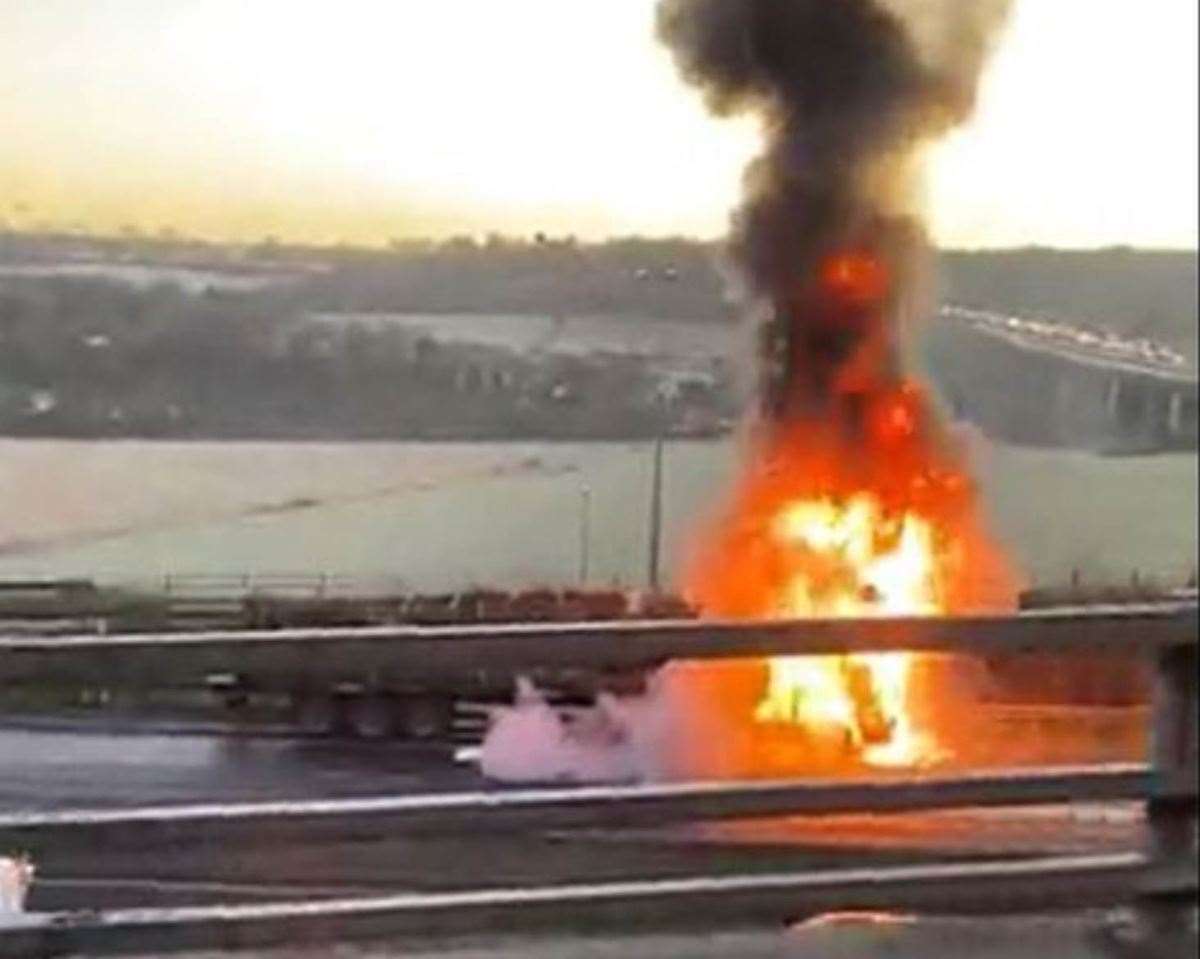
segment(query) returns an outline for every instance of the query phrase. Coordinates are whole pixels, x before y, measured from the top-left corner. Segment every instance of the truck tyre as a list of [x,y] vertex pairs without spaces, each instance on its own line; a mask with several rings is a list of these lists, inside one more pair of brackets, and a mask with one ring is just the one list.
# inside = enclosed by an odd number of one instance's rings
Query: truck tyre
[[331,735],[339,733],[343,730],[345,721],[344,710],[338,698],[329,693],[306,692],[293,696],[293,721],[302,732],[312,735]]
[[400,726],[401,719],[397,702],[392,696],[386,694],[370,693],[351,698],[347,704],[347,718],[350,731],[358,738],[365,740],[382,740],[394,737]]
[[410,694],[402,698],[399,719],[399,733],[406,738],[415,741],[429,741],[448,738],[451,732],[454,707],[453,700],[450,696],[431,694]]

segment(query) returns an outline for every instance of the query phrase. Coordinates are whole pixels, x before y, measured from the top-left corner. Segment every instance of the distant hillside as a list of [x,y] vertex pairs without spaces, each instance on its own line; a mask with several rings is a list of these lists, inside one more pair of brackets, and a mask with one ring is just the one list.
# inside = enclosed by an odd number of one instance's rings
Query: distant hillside
[[[723,276],[720,246],[686,239],[619,238],[600,243],[581,243],[572,238],[462,237],[446,241],[399,241],[388,249],[290,246],[271,241],[251,246],[225,246],[183,239],[111,238],[0,233],[0,264],[119,264],[161,274],[165,282],[186,269],[196,271],[197,284],[214,275],[229,278],[226,285],[248,287],[256,277],[265,281],[260,299],[279,300],[277,282],[285,280],[287,308],[316,312],[404,312],[619,316],[716,322],[734,319],[738,312]],[[941,297],[959,304],[1001,311],[1051,313],[1073,322],[1111,327],[1117,333],[1161,339],[1196,356],[1197,252],[1162,252],[1115,248],[1088,252],[1028,248],[1008,251],[944,252],[939,256]]]
[[[553,238],[404,243],[385,250],[292,247],[271,243],[245,248],[176,240],[108,239],[0,234],[0,434],[98,436],[457,437],[634,436],[668,425],[683,428],[729,418],[736,398],[728,388],[728,327],[739,315],[715,245],[685,240],[621,239],[593,245]],[[1002,313],[1037,314],[1166,343],[1196,359],[1196,254],[1119,250],[1076,252],[1030,249],[981,253],[947,252],[940,256],[940,295],[946,301]],[[512,324],[550,330],[559,347],[585,317],[589,357],[549,357],[549,340],[533,351]],[[696,354],[713,361],[698,377],[688,362],[686,388],[665,358]],[[370,315],[420,313],[419,329]],[[471,344],[451,335],[451,326],[484,329]],[[677,396],[669,410],[660,401],[662,395]]]
[[[306,296],[330,310],[378,310],[397,312],[588,314],[722,322],[738,315],[720,271],[721,258],[717,247],[680,240],[624,240],[595,245],[494,243],[490,245],[459,244],[336,259],[333,272],[309,280]],[[1033,248],[1013,251],[945,252],[938,257],[942,300],[993,310],[1047,314],[1131,336],[1144,336],[1171,344],[1193,358],[1196,354],[1197,254],[1117,249],[1077,252]]]

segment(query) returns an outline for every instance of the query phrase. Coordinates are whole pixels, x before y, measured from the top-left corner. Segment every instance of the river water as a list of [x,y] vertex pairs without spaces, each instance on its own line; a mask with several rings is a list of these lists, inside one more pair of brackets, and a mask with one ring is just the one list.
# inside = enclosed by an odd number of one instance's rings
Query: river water
[[[0,575],[81,575],[113,580],[180,574],[273,574],[318,573],[395,577],[418,589],[448,589],[473,584],[574,584],[583,572],[592,584],[641,585],[647,577],[647,527],[652,455],[649,443],[343,444],[0,440]],[[1181,578],[1197,563],[1197,459],[1194,454],[1117,459],[1081,453],[1004,447],[976,439],[971,445],[992,526],[1033,581],[1064,581],[1076,567],[1087,577],[1124,581],[1132,570]],[[668,581],[694,528],[712,508],[736,463],[735,442],[671,442],[665,452],[663,571]]]

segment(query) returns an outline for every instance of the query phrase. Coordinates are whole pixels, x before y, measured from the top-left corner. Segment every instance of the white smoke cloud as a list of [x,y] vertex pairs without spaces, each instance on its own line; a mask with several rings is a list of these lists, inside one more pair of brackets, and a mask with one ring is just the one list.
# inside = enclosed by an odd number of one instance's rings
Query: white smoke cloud
[[762,773],[761,758],[755,756],[751,747],[753,704],[761,693],[762,665],[748,662],[713,663],[670,663],[649,678],[645,694],[628,698],[599,693],[594,707],[568,719],[551,707],[528,680],[519,680],[515,705],[496,710],[479,754],[479,766],[484,775],[499,782],[528,784],[554,782],[611,783],[699,778],[725,778]]
[[24,911],[26,897],[34,875],[34,867],[27,859],[0,857],[0,925],[4,924],[6,920]]
[[600,697],[594,708],[569,721],[551,706],[529,680],[520,677],[514,706],[496,710],[480,752],[480,767],[485,776],[496,781],[516,783],[581,782],[622,782],[640,779],[642,774],[631,728],[618,703],[611,697]]
[[[792,724],[763,724],[754,719],[764,688],[766,665],[762,659],[669,663],[650,677],[643,695],[622,697],[600,692],[593,707],[568,716],[551,706],[529,680],[519,679],[513,706],[497,708],[476,759],[483,775],[494,781],[515,784],[582,783],[601,784],[695,780],[737,780],[844,774],[862,768],[854,751],[836,729]],[[997,761],[1005,754],[981,706],[989,683],[982,663],[965,657],[922,655],[913,674],[912,718],[919,729],[929,731],[928,765]]]

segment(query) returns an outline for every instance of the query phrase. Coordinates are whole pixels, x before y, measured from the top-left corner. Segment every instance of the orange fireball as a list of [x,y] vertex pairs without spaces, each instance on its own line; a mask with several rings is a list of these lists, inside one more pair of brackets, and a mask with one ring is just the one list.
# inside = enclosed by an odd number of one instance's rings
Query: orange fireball
[[881,303],[889,292],[889,279],[886,266],[876,257],[866,252],[849,250],[836,253],[825,258],[821,266],[820,281],[825,292],[845,301],[866,305]]
[[[983,531],[972,487],[952,452],[934,434],[921,391],[905,385],[880,390],[869,401],[868,430],[851,436],[822,422],[794,422],[762,435],[728,508],[697,551],[687,577],[688,597],[708,616],[759,619],[943,615],[989,605],[1010,595],[1010,578],[1002,558]],[[918,766],[941,754],[936,730],[919,728],[912,702],[915,654],[902,653],[774,658],[768,662],[766,685],[754,717],[759,723],[798,726],[824,739],[841,738],[849,757],[874,766]]]

